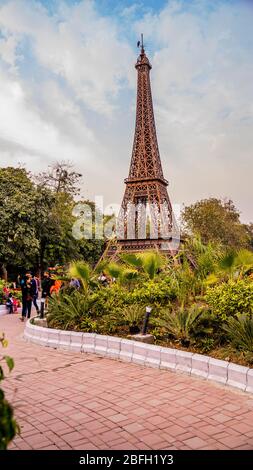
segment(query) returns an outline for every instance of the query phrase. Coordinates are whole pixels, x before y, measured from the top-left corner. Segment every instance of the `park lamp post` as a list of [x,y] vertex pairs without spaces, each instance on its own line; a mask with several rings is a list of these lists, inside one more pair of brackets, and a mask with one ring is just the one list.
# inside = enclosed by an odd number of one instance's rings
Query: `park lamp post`
[[148,306],[146,308],[146,312],[145,316],[144,321],[142,332],[142,335],[146,335],[147,334],[147,330],[150,314],[152,310],[152,307]]

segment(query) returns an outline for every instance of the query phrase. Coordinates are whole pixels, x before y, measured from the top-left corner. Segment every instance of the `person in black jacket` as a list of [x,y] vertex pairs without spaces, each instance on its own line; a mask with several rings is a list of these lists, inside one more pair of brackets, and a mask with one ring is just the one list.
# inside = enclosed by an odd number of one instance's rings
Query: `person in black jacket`
[[33,304],[35,307],[37,312],[37,316],[39,313],[39,308],[37,303],[38,295],[38,283],[36,277],[35,279],[35,275],[33,275],[31,279],[31,283],[32,297]]
[[51,288],[54,283],[54,282],[49,273],[47,272],[44,273],[44,278],[43,278],[41,286],[42,288],[42,298],[46,298],[51,296],[50,291]]
[[26,317],[30,318],[31,313],[32,301],[32,292],[31,275],[30,273],[26,273],[26,275],[21,278],[20,283],[22,295],[22,312],[21,321],[24,321]]

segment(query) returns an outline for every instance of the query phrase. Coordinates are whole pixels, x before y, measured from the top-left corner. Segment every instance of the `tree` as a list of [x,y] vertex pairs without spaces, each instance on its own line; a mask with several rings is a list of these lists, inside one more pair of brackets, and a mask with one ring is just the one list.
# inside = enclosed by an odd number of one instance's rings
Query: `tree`
[[[73,260],[84,259],[94,264],[100,257],[104,244],[104,240],[86,239],[76,240],[73,235],[72,228],[76,219],[73,213],[75,202],[74,196],[77,192],[77,182],[80,175],[68,169],[67,164],[57,164],[52,174],[55,175],[54,184],[48,184],[52,175],[51,170],[38,178],[32,175],[23,168],[15,168],[9,167],[0,169],[0,268],[7,279],[6,267],[16,267],[13,271],[17,274],[17,266],[27,269],[44,270],[48,265],[65,264]],[[87,204],[90,204],[92,213],[96,210],[93,202],[83,201]]]
[[[43,199],[45,192],[54,197],[54,202],[50,201],[47,210],[44,212],[43,205],[45,202],[39,205],[42,211],[43,229],[39,223],[38,229],[40,241],[40,265],[44,259],[44,264],[50,263],[54,264],[58,263],[63,264],[73,260],[83,259],[91,263],[95,263],[101,255],[104,244],[103,240],[85,239],[76,240],[73,236],[72,229],[75,219],[72,212],[75,205],[74,197],[80,192],[79,184],[82,175],[74,171],[72,164],[65,162],[61,162],[55,164],[35,178],[38,183],[38,187]],[[85,201],[79,201],[90,206],[94,218],[95,206],[93,202],[84,200]],[[47,218],[47,224],[44,218],[45,215]]]
[[48,167],[48,170],[39,174],[36,178],[40,186],[45,186],[52,190],[53,192],[58,193],[63,193],[68,194],[73,196],[80,193],[79,183],[82,176],[81,174],[74,171],[72,163],[66,162],[57,162],[53,165]]
[[[13,168],[9,167],[0,169],[0,201],[1,206],[0,221],[0,258],[3,268],[7,265],[20,266],[25,269],[33,267],[36,269],[43,269],[49,258],[52,254],[52,246],[59,252],[61,245],[60,240],[67,239],[64,221],[68,220],[70,225],[71,210],[67,205],[59,204],[60,196],[48,188],[42,186],[38,186],[34,183],[30,174],[23,168]],[[53,261],[60,258],[59,254],[58,256],[53,256]],[[67,217],[64,213],[68,210]]]
[[253,250],[253,223],[250,223],[250,224],[246,226],[246,228],[249,238],[249,248]]
[[27,268],[31,260],[38,252],[39,246],[35,231],[36,215],[36,191],[29,174],[24,168],[16,168],[9,167],[5,168],[0,168],[0,261],[2,269],[5,271],[7,264],[12,264],[21,265]]
[[247,227],[240,222],[240,215],[236,208],[231,200],[227,200],[223,201],[215,198],[209,198],[197,202],[185,208],[182,213],[183,227],[187,234],[192,235],[199,235],[204,243],[212,242],[215,243],[219,243],[225,247],[230,247],[234,248],[247,247],[249,243],[249,237]]

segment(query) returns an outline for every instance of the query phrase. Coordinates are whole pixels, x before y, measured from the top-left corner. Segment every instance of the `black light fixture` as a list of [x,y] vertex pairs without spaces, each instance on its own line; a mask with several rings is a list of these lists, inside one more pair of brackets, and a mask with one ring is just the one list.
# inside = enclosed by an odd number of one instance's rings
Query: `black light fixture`
[[145,316],[144,321],[142,332],[143,335],[146,335],[147,331],[148,324],[151,311],[152,311],[152,307],[148,306],[146,308],[146,312]]

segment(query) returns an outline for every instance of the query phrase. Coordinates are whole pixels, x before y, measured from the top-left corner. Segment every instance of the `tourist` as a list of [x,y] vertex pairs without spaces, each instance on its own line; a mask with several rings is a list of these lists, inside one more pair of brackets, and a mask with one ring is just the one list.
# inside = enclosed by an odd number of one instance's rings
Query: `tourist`
[[21,321],[24,321],[26,317],[30,318],[31,313],[32,301],[32,288],[31,279],[32,277],[30,273],[26,273],[26,275],[25,276],[21,278],[20,282],[22,294],[22,312]]
[[33,293],[32,282],[32,277],[30,273],[29,274],[27,280],[27,318],[29,319],[31,315],[32,302],[33,298]]
[[21,321],[25,321],[24,320],[26,316],[27,306],[27,290],[26,279],[26,275],[21,275],[19,278],[19,282],[21,290],[22,296],[22,308]]
[[79,280],[74,278],[71,278],[70,284],[69,285],[75,289],[79,290],[81,286]]
[[44,272],[44,277],[42,281],[42,298],[45,299],[46,299],[51,296],[50,290],[53,284],[54,284],[54,280],[52,279],[50,274],[48,272]]
[[47,308],[48,298],[52,297],[51,296],[51,289],[54,284],[55,284],[55,280],[51,278],[51,276],[48,272],[44,272],[44,277],[41,284],[42,290],[41,302],[45,302],[45,308]]
[[39,282],[37,278],[36,278],[34,274],[31,279],[31,287],[32,301],[37,313],[37,316],[39,313],[39,308],[37,302],[38,296]]
[[11,293],[10,293],[6,302],[6,306],[8,310],[8,313],[11,314],[13,313],[13,307],[14,303],[13,298]]
[[55,279],[53,284],[52,285],[50,289],[50,296],[52,296],[52,294],[58,294],[60,290],[62,285],[62,281],[58,279]]

